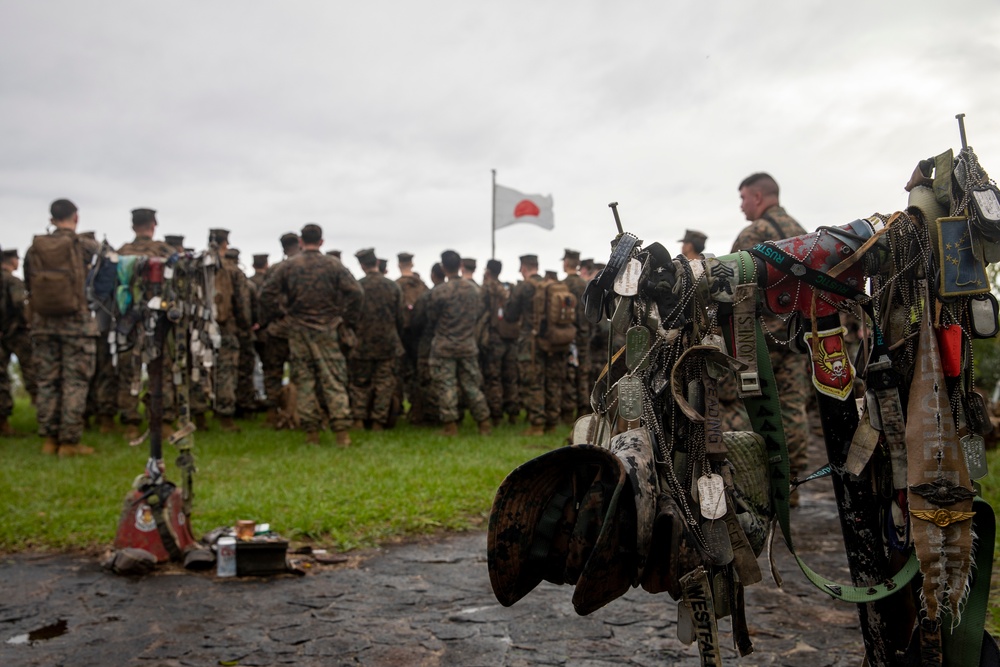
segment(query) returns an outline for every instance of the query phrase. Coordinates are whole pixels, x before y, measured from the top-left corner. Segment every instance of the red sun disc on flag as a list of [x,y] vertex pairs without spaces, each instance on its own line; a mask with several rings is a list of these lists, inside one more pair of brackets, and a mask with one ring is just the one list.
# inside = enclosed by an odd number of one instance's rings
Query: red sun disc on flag
[[514,214],[515,218],[526,216],[531,216],[538,217],[540,213],[539,207],[533,202],[529,200],[522,200],[514,207]]

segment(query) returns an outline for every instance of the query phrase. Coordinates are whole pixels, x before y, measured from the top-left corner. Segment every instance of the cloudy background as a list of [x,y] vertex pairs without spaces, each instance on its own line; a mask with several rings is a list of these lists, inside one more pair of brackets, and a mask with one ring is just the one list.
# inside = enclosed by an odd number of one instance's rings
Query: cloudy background
[[748,174],[763,169],[777,177],[786,209],[809,229],[904,207],[903,186],[917,160],[960,145],[954,114],[965,112],[969,137],[986,169],[1000,172],[1000,3],[982,2],[759,2],[720,0],[709,2],[375,1],[27,2],[0,1],[0,244],[24,249],[45,227],[49,202],[67,196],[81,208],[81,230],[94,229],[116,246],[131,238],[129,209],[145,206],[159,210],[158,236],[178,232],[200,248],[209,227],[228,227],[248,266],[251,253],[281,254],[277,236],[312,220],[324,226],[327,247],[351,252],[370,245],[395,268],[395,253],[411,251],[422,274],[445,247],[484,261],[490,254],[491,168],[502,185],[555,197],[555,230],[516,225],[496,232],[497,257],[505,262],[504,279],[515,280],[517,255],[537,251],[545,268],[557,268],[565,246],[604,258],[615,227],[607,203],[618,200],[626,229],[675,249],[686,227],[708,233],[708,252],[726,253],[742,224],[736,185]]

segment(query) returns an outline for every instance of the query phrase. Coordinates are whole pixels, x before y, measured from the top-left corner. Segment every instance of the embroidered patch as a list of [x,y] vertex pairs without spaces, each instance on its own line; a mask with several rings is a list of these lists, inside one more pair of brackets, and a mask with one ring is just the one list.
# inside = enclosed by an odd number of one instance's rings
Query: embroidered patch
[[830,330],[820,331],[815,338],[811,332],[805,333],[804,338],[809,347],[813,370],[812,377],[813,384],[820,393],[843,401],[852,395],[855,371],[847,352],[843,337],[846,332],[844,326]]

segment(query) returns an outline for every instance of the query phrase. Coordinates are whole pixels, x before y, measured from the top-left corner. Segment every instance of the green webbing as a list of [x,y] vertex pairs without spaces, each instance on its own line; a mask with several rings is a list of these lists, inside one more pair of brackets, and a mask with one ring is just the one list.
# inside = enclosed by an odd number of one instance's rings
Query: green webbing
[[974,527],[977,540],[976,559],[976,566],[973,574],[971,586],[958,627],[950,631],[950,615],[943,614],[941,632],[945,667],[979,667],[981,654],[984,628],[989,599],[996,528],[996,520],[992,507],[980,497],[976,497],[972,506],[975,512]]
[[[756,325],[757,370],[762,393],[761,397],[749,397],[742,399],[754,430],[764,438],[767,448],[772,503],[787,546],[805,576],[818,588],[832,597],[849,603],[868,603],[883,599],[896,592],[899,587],[908,583],[919,570],[919,563],[913,550],[906,564],[889,580],[869,587],[839,584],[816,573],[796,554],[790,532],[789,509],[790,470],[788,454],[774,375],[762,327],[758,317]],[[739,283],[754,281],[754,261],[748,252],[742,251],[736,254],[739,258]],[[728,344],[732,350],[733,341],[729,327],[722,327]]]

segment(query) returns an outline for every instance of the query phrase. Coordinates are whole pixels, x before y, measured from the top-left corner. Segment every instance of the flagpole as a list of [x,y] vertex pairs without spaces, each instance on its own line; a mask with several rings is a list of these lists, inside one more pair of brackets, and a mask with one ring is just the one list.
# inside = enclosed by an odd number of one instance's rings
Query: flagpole
[[491,259],[495,259],[495,224],[496,176],[496,169],[491,169],[492,175],[492,190],[491,188],[492,202],[491,229]]

